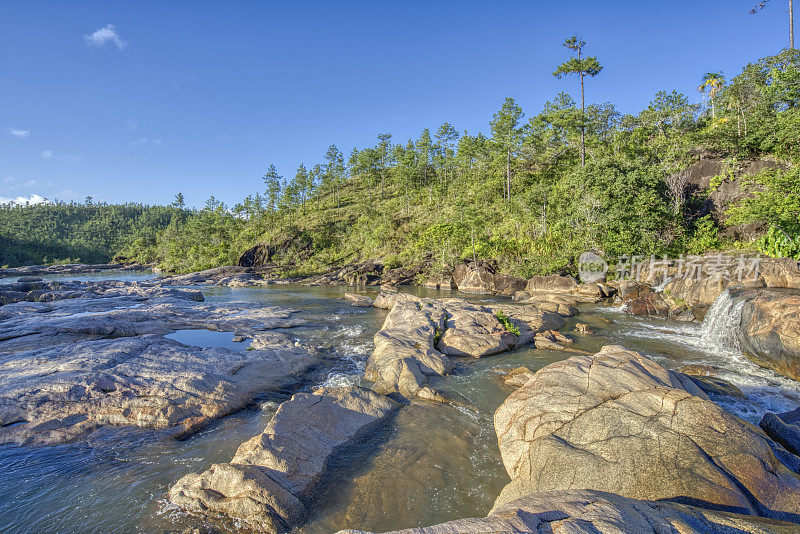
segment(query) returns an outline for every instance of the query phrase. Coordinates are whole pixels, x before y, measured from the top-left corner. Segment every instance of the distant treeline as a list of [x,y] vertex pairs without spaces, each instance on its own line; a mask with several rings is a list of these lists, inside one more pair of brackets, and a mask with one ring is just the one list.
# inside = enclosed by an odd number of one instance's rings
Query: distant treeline
[[174,220],[176,224],[189,216],[189,212],[175,206],[149,206],[138,204],[124,204],[120,205],[98,204],[89,201],[84,204],[59,202],[30,205],[0,205],[0,265],[16,266],[30,264],[65,262],[108,263],[122,248],[133,247],[144,250],[155,245],[158,233],[164,229]]

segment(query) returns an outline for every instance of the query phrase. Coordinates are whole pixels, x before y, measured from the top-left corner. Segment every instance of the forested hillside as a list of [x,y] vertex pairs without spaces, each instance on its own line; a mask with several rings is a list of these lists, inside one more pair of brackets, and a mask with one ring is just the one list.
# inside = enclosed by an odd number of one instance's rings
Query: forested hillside
[[[145,262],[157,261],[169,270],[184,272],[236,262],[244,251],[261,242],[269,252],[267,261],[290,264],[295,271],[312,272],[340,263],[377,258],[390,265],[411,265],[427,259],[433,270],[449,269],[464,259],[496,259],[503,271],[524,276],[569,267],[577,254],[592,249],[612,258],[622,255],[679,254],[734,247],[756,249],[776,255],[798,256],[800,247],[800,52],[792,49],[747,65],[739,75],[727,80],[722,73],[708,73],[698,80],[701,104],[696,104],[686,95],[667,90],[655,94],[649,106],[635,115],[621,114],[613,102],[584,104],[580,80],[585,81],[586,101],[591,102],[592,76],[602,75],[602,59],[586,56],[583,42],[569,40],[565,53],[575,55],[552,73],[563,78],[564,91],[537,110],[522,110],[513,98],[506,98],[483,133],[461,132],[448,123],[423,129],[416,139],[400,140],[381,132],[373,146],[352,149],[346,154],[333,144],[317,163],[300,164],[294,176],[281,177],[272,165],[264,177],[265,189],[229,208],[211,197],[204,209],[188,213],[168,208],[151,208],[125,220],[137,221],[129,229],[113,211],[138,208],[56,206],[31,208],[25,223],[36,238],[24,246],[37,251],[33,243],[47,243],[50,249],[26,256],[22,261],[59,257],[54,248],[63,245],[84,261],[101,258],[100,250],[120,249],[123,255]],[[46,229],[47,217],[61,210],[76,218],[81,231],[59,235]],[[714,162],[718,171],[709,183],[698,183],[694,171],[702,162]],[[100,213],[111,233],[80,217],[81,210]],[[4,240],[20,239],[24,232],[3,222]],[[719,193],[734,190],[721,201]]]
[[85,204],[67,203],[45,203],[26,206],[0,205],[0,265],[12,266],[58,262],[106,263],[111,261],[117,252],[124,247],[142,251],[137,257],[146,258],[145,252],[155,245],[157,235],[172,222],[178,224],[186,219],[188,212],[176,207],[150,206],[135,204],[113,205],[95,204],[88,200]]

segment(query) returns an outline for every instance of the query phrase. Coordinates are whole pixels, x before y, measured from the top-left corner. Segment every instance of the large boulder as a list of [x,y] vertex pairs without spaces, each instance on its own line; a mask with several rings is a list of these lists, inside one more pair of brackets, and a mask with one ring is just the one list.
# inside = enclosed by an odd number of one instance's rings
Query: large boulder
[[310,393],[299,393],[281,405],[263,432],[240,445],[231,462],[213,465],[205,472],[186,475],[169,490],[168,497],[172,503],[190,512],[229,517],[243,522],[250,527],[271,533],[284,532],[302,523],[308,517],[308,508],[319,491],[330,461],[348,449],[356,446],[399,408],[398,403],[364,388],[351,387],[347,388],[323,388]]
[[[393,532],[388,534],[589,534],[672,534],[787,534],[797,532],[798,524],[707,509],[672,502],[636,500],[605,492],[589,490],[567,490],[535,493],[497,507],[485,518],[466,518],[428,527],[412,528]],[[363,531],[345,530],[338,534],[368,534]]]
[[460,299],[445,299],[447,317],[444,332],[436,346],[443,353],[449,356],[462,356],[478,358],[506,351],[515,345],[518,338],[505,327],[491,310],[485,307],[471,304]]
[[800,480],[775,455],[789,455],[758,429],[732,415],[713,402],[688,377],[675,373],[632,351],[616,346],[607,346],[594,356],[576,356],[547,366],[508,397],[495,414],[495,427],[503,461],[512,482],[500,494],[495,507],[532,493],[555,490],[588,489],[611,492],[634,499],[665,500],[778,519],[796,520],[800,518]]
[[455,284],[459,291],[468,293],[485,294],[491,294],[494,290],[494,280],[496,272],[494,265],[490,263],[481,262],[473,263],[461,264],[456,267],[453,274],[453,279]]
[[529,279],[524,290],[530,292],[538,292],[542,291],[547,292],[567,293],[569,294],[577,292],[578,288],[578,283],[572,276],[555,274],[551,275],[536,275]]
[[735,297],[744,299],[741,311],[741,320],[738,338],[743,352],[749,359],[760,365],[774,370],[783,375],[796,380],[800,380],[800,308],[800,292],[764,289],[736,293]]
[[[373,388],[382,393],[390,393],[397,392],[406,397],[416,396],[426,385],[428,376],[433,375],[442,376],[450,370],[451,364],[447,356],[438,351],[434,345],[437,339],[444,332],[446,317],[444,307],[435,301],[420,299],[406,294],[394,293],[394,304],[385,320],[382,328],[374,337],[375,349],[368,359],[365,371],[365,378],[374,382]],[[381,295],[375,301],[376,306],[380,304]]]
[[382,292],[375,300],[375,307],[392,306],[381,329],[374,337],[375,348],[366,363],[365,378],[374,382],[373,389],[384,394],[398,393],[405,397],[439,398],[427,385],[429,377],[444,376],[452,367],[449,356],[480,358],[508,350],[516,346],[533,342],[537,334],[563,327],[565,322],[561,316],[535,307],[516,304],[485,306],[472,304],[462,299],[423,299],[397,292]]
[[527,282],[523,279],[510,275],[498,273],[496,265],[492,262],[481,261],[458,265],[452,276],[453,283],[459,291],[478,294],[498,294],[506,296],[513,296],[516,292],[524,289]]

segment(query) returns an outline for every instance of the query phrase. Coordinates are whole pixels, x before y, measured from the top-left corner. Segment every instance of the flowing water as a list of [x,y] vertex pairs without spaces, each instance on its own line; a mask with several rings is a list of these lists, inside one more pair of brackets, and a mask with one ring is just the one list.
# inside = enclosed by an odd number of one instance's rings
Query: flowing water
[[[493,413],[510,392],[501,382],[502,373],[522,364],[534,370],[567,357],[567,353],[524,348],[502,355],[460,362],[455,373],[436,386],[463,400],[463,407],[421,404],[404,408],[390,426],[351,456],[337,461],[337,478],[328,485],[333,489],[316,503],[314,516],[298,532],[317,533],[353,528],[379,531],[432,524],[462,517],[485,515],[508,480],[500,458],[492,423]],[[281,399],[276,398],[223,419],[184,442],[166,439],[157,432],[117,429],[100,431],[80,443],[36,448],[6,445],[0,448],[0,532],[162,532],[196,530],[203,532],[234,532],[240,525],[230,521],[199,519],[175,509],[163,501],[167,488],[185,474],[204,470],[213,463],[229,460],[240,443],[262,431]],[[731,412],[756,422],[766,410],[781,411],[800,406],[799,384],[751,364],[738,351],[733,333],[741,305],[728,297],[723,297],[711,308],[703,325],[629,316],[607,306],[587,306],[564,330],[569,330],[576,320],[591,325],[594,335],[574,335],[576,347],[592,352],[607,344],[624,344],[672,368],[687,364],[706,364],[722,368],[721,376],[740,387],[749,400],[715,399]],[[282,331],[296,340],[326,348],[337,362],[318,382],[325,385],[358,384],[372,346],[372,337],[384,320],[387,311],[349,306],[342,298],[345,288],[284,286],[264,288],[202,288],[209,304],[245,301],[296,308],[310,325]],[[245,345],[233,341],[231,332],[179,331],[169,336],[184,343],[244,350]],[[453,296],[458,294],[410,289],[422,296]]]

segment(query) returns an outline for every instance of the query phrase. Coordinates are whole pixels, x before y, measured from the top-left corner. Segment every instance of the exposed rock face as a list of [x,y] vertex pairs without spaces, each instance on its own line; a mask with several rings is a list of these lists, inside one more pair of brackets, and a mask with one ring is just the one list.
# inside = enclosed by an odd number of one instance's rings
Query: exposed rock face
[[[641,281],[627,281],[615,282],[622,302],[633,301],[629,307],[630,312],[644,315],[648,314],[678,318],[684,312],[692,312],[694,317],[702,319],[707,309],[724,291],[735,287],[752,288],[800,288],[800,263],[792,259],[763,257],[758,260],[717,253],[685,260],[682,264],[674,261],[668,268],[651,271],[646,260],[637,271]],[[663,303],[653,307],[638,299],[652,300],[648,293],[652,291],[649,286],[662,284],[662,291],[656,293],[668,308],[667,314],[663,313]],[[714,271],[719,265],[724,270],[724,274]]]
[[[219,306],[197,304],[196,292],[118,283],[73,283],[43,295],[51,295],[49,302],[19,302],[0,307],[0,443],[12,442],[42,444],[73,440],[100,427],[124,425],[166,430],[173,436],[187,435],[215,419],[244,407],[265,391],[280,392],[295,384],[323,360],[321,356],[295,345],[291,340],[268,330],[305,324],[293,311],[247,304]],[[161,336],[180,329],[204,329],[222,331],[253,339],[251,350],[233,351],[222,348],[191,347]]]
[[796,380],[800,379],[800,293],[765,289],[741,292],[737,298],[744,298],[739,334],[739,339],[742,350],[747,357],[759,365],[773,369],[779,373]]
[[10,354],[3,357],[0,381],[0,443],[50,444],[73,440],[102,426],[133,426],[167,430],[177,438],[192,433],[218,418],[243,408],[265,391],[280,391],[296,383],[299,377],[319,362],[319,357],[298,349],[236,352],[221,348],[192,347],[154,335],[80,342]]
[[729,414],[713,402],[688,378],[670,371],[636,353],[617,346],[606,346],[595,356],[576,356],[541,369],[531,380],[511,394],[495,414],[495,425],[503,461],[512,480],[497,500],[496,507],[531,493],[553,490],[588,489],[613,492],[632,499],[669,500],[771,518],[797,520],[800,516],[800,479],[775,457],[779,447],[753,426]]
[[399,404],[367,389],[351,387],[347,388],[323,388],[310,393],[299,393],[281,405],[262,434],[254,437],[240,446],[230,463],[216,464],[203,473],[186,475],[171,488],[168,495],[171,502],[191,512],[225,516],[244,521],[250,526],[268,532],[284,532],[302,523],[325,475],[328,463],[345,449],[356,445],[399,409]]
[[542,291],[546,292],[573,293],[578,290],[578,284],[574,277],[554,274],[545,276],[539,275],[531,277],[526,284],[525,291],[532,292],[537,292]]
[[[636,500],[605,492],[589,490],[568,490],[536,493],[497,507],[485,518],[467,518],[432,526],[396,531],[388,534],[544,534],[663,534],[670,533],[693,534],[789,534],[797,531],[797,524],[751,516],[704,509],[676,503]],[[368,534],[362,531],[345,530],[338,534]]]

